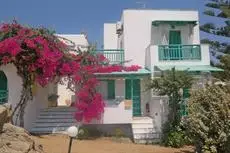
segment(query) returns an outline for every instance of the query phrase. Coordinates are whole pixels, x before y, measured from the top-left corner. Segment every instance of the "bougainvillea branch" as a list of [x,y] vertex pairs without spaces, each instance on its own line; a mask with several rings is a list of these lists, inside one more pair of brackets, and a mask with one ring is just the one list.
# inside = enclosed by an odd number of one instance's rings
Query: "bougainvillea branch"
[[[2,24],[0,27],[0,66],[11,63],[16,66],[19,76],[21,76],[23,81],[23,88],[20,101],[17,106],[16,106],[12,116],[17,112],[19,112],[20,120],[22,120],[26,103],[32,98],[31,89],[32,85],[36,82],[43,87],[55,80],[61,80],[61,78],[67,78],[68,83],[68,88],[75,92],[78,98],[75,103],[76,108],[76,112],[75,116],[77,120],[88,122],[95,118],[99,119],[104,110],[104,102],[101,94],[96,91],[96,87],[99,83],[94,73],[109,73],[117,71],[136,71],[141,67],[135,66],[125,67],[121,65],[110,65],[108,60],[101,54],[97,54],[91,50],[86,51],[76,50],[76,54],[72,54],[69,52],[74,51],[73,48],[67,45],[57,36],[52,32],[44,28],[32,28],[23,26],[15,22],[7,24]],[[23,121],[21,121],[19,125],[23,126]]]

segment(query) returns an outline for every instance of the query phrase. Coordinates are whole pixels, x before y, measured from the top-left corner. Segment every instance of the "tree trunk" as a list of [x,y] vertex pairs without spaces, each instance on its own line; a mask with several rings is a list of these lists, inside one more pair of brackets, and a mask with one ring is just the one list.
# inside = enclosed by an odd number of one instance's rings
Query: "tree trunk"
[[[22,90],[21,98],[19,102],[18,102],[11,115],[11,123],[15,125],[17,124],[17,121],[19,121],[19,125],[20,127],[24,127],[24,117],[25,109],[30,97],[30,91],[31,91],[29,87],[24,87]],[[16,114],[15,122],[13,119]]]

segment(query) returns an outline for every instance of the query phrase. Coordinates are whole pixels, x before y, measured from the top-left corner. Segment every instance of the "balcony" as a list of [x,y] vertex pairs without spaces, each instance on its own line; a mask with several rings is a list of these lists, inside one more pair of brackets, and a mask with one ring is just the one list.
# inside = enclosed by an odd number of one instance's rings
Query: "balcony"
[[108,49],[106,50],[98,50],[97,53],[101,53],[102,54],[110,61],[110,64],[123,64],[124,62],[124,50],[120,49]]
[[8,98],[8,91],[6,90],[0,90],[0,104],[3,104],[7,102]]
[[191,60],[201,60],[201,50],[200,45],[162,45],[158,46],[159,61],[170,60]]
[[153,70],[155,66],[189,66],[198,66],[210,65],[209,45],[207,44],[202,44],[196,45],[198,44],[190,45],[153,45],[151,44],[146,48],[145,53],[145,67],[151,70]]

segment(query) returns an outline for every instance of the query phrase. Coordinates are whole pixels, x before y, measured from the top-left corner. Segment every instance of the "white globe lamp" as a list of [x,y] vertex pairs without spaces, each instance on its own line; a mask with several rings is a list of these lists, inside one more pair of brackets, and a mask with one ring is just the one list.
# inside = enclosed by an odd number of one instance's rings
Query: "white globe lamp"
[[68,153],[71,153],[72,142],[73,138],[77,137],[78,133],[78,127],[74,126],[72,126],[68,128],[67,131],[68,136],[69,134],[70,139],[69,144]]

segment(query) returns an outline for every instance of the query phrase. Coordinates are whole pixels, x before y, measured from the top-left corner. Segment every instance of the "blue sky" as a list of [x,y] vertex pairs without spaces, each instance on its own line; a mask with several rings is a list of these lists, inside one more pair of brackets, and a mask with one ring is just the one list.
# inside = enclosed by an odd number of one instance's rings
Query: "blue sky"
[[15,18],[21,23],[36,26],[43,26],[54,29],[58,33],[80,33],[81,31],[85,31],[88,33],[88,37],[91,42],[97,41],[99,45],[98,44],[99,49],[102,44],[103,36],[103,23],[108,22],[113,22],[119,20],[122,10],[126,8],[140,8],[142,5],[135,3],[141,1],[146,3],[146,8],[165,9],[187,9],[202,10],[203,6],[202,0],[4,0],[1,2],[0,15],[0,21],[5,22],[10,21]]

